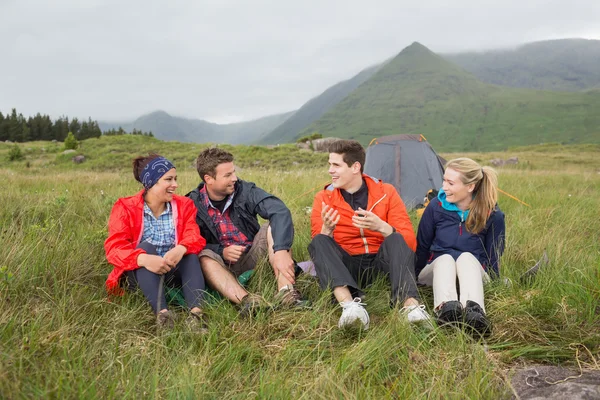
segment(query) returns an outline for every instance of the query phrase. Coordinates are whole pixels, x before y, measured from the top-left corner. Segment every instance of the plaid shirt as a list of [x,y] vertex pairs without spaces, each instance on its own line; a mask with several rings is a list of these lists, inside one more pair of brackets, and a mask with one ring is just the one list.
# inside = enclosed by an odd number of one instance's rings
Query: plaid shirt
[[144,202],[144,211],[143,232],[141,242],[145,241],[150,243],[156,247],[158,255],[163,256],[175,245],[175,227],[173,221],[173,214],[170,202],[166,204],[166,208],[160,216],[156,218],[147,204]]
[[229,196],[222,213],[212,204],[206,191],[206,185],[199,192],[201,201],[207,209],[208,214],[215,226],[219,237],[219,242],[225,247],[233,245],[239,245],[249,247],[253,244],[233,223],[230,217],[230,209],[235,193]]

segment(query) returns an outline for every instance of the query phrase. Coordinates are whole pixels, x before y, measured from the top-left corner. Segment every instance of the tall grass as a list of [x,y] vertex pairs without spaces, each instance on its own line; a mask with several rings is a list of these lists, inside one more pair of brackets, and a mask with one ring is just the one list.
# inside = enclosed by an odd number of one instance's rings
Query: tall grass
[[[107,299],[103,283],[111,267],[106,263],[103,250],[108,215],[115,199],[138,191],[127,165],[132,156],[147,150],[143,145],[127,152],[120,147],[127,146],[116,139],[112,147],[100,148],[88,140],[83,147],[91,162],[76,166],[59,153],[39,150],[52,144],[37,143],[25,148],[26,160],[18,163],[0,162],[4,185],[0,193],[0,398],[371,398],[509,398],[511,369],[527,363],[539,362],[599,369],[600,344],[600,219],[600,165],[595,152],[566,147],[550,154],[530,148],[495,154],[468,154],[484,162],[496,157],[519,156],[520,165],[500,170],[500,187],[531,205],[531,209],[502,195],[499,202],[507,217],[507,249],[502,259],[502,277],[513,283],[494,282],[486,287],[487,307],[495,331],[486,343],[477,342],[459,331],[413,329],[388,307],[389,287],[382,279],[367,289],[367,303],[372,319],[370,331],[352,335],[337,329],[340,308],[331,303],[331,293],[322,293],[313,277],[303,276],[298,286],[314,304],[308,312],[278,311],[243,321],[226,301],[208,304],[209,335],[199,337],[189,333],[180,322],[174,331],[164,334],[156,331],[150,309],[139,293]],[[251,158],[242,162],[241,177],[255,182],[284,199],[292,211],[297,231],[293,249],[296,259],[306,260],[310,233],[307,211],[316,187],[327,180],[325,158],[318,155],[308,164],[301,163],[306,154],[290,151],[287,171],[251,165]],[[197,185],[197,175],[191,164],[194,154],[186,145],[148,142],[166,156],[177,160],[181,194]],[[249,287],[271,301],[276,290],[268,265],[260,265]],[[551,263],[530,283],[521,283],[519,276],[547,250]],[[235,147],[232,152],[263,154],[274,149]],[[431,307],[432,291],[422,289],[423,300]]]

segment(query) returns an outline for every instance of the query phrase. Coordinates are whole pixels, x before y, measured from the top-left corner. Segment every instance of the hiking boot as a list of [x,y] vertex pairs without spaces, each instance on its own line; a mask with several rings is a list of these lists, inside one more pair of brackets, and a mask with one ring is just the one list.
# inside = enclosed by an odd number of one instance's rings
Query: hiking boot
[[462,304],[458,301],[448,301],[443,304],[441,308],[436,311],[436,319],[439,326],[442,326],[448,324],[457,324],[463,321],[463,309]]
[[466,326],[466,330],[470,331],[470,333],[478,335],[482,337],[486,337],[490,335],[492,330],[491,322],[487,318],[484,311],[479,304],[471,300],[467,300],[466,306],[464,310],[464,322]]
[[412,305],[403,307],[400,311],[400,315],[404,317],[409,323],[422,325],[429,328],[433,329],[433,325],[431,316],[427,312],[424,305]]
[[366,304],[361,302],[361,299],[357,297],[353,300],[348,302],[340,303],[340,305],[343,309],[342,314],[339,320],[338,325],[339,328],[345,328],[349,327],[356,326],[365,330],[369,329],[369,323],[370,321],[368,313],[364,307]]
[[237,306],[239,310],[239,314],[242,318],[246,318],[255,316],[260,309],[264,307],[264,302],[261,297],[254,294],[247,294],[241,301]]
[[161,312],[157,314],[156,318],[156,322],[159,329],[173,329],[175,324],[175,316],[172,312],[167,310],[168,311]]
[[286,285],[278,291],[275,297],[276,303],[283,307],[288,308],[305,308],[309,306],[309,301],[302,298],[301,293],[291,285]]
[[185,323],[189,330],[192,332],[200,334],[204,334],[208,333],[208,327],[206,321],[205,315],[201,310],[196,312],[191,312],[186,319]]

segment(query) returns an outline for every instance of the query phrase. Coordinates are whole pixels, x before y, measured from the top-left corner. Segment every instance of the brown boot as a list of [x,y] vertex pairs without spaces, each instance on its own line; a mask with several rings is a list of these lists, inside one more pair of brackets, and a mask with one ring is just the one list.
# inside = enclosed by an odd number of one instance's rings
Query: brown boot
[[163,312],[159,312],[156,317],[156,322],[159,329],[173,329],[175,324],[175,315],[170,311],[168,310]]
[[190,331],[200,334],[204,334],[208,333],[208,327],[206,322],[206,318],[202,310],[194,312],[192,312],[189,314],[185,321],[186,325]]

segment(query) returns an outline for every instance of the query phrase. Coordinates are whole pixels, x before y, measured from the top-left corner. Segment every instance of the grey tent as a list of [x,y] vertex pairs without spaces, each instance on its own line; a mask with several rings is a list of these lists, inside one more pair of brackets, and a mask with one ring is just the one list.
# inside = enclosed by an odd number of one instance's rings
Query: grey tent
[[374,139],[367,149],[364,173],[392,184],[397,190],[406,206],[410,210],[423,203],[429,189],[439,189],[442,185],[445,160],[437,155],[431,146],[422,135],[393,135]]

